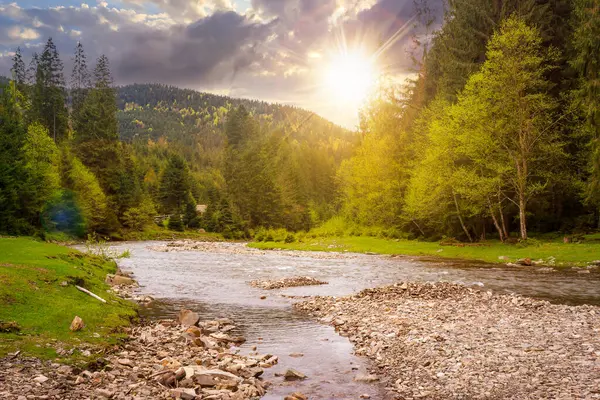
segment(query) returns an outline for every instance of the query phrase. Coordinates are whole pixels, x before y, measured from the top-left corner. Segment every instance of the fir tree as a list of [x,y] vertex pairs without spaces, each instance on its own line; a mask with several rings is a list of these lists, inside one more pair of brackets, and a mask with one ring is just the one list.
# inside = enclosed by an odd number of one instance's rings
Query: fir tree
[[74,63],[71,77],[72,103],[73,113],[76,119],[83,104],[85,97],[90,86],[90,78],[88,69],[86,56],[81,42],[79,41],[75,50]]
[[19,88],[26,83],[26,71],[25,64],[23,60],[20,47],[17,47],[15,54],[12,59],[13,63],[12,69],[13,77]]
[[32,120],[40,122],[48,131],[50,135],[57,142],[61,140],[67,136],[68,128],[68,111],[65,104],[65,86],[63,72],[63,65],[56,48],[51,37],[46,44],[37,64],[35,86],[34,84],[32,99]]

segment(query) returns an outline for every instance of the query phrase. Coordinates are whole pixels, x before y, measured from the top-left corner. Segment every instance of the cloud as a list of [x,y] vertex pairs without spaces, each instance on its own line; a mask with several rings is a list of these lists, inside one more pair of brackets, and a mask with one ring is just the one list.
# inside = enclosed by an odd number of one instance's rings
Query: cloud
[[[233,0],[120,0],[121,7],[110,6],[116,2],[82,0],[81,6],[24,8],[15,3],[0,5],[0,54],[8,54],[20,45],[26,52],[40,51],[48,37],[52,37],[65,61],[65,75],[70,72],[72,54],[78,40],[83,43],[90,63],[103,53],[110,58],[116,83],[158,82],[205,90],[227,91],[233,94],[310,106],[314,98],[312,110],[319,111],[318,75],[329,54],[343,46],[362,47],[371,54],[404,26],[405,36],[399,36],[379,59],[387,65],[392,65],[401,74],[410,67],[410,58],[406,54],[414,28],[412,0],[246,0],[249,9],[237,10]],[[0,59],[0,76],[10,70],[10,58],[3,55]]]

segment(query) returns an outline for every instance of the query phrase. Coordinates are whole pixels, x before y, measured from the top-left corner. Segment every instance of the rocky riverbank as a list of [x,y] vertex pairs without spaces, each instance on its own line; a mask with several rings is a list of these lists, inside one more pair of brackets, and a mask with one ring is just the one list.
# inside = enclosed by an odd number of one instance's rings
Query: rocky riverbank
[[0,360],[0,398],[20,400],[33,399],[166,399],[179,398],[184,399],[229,400],[256,399],[264,395],[267,384],[259,378],[265,368],[269,368],[277,363],[277,357],[269,354],[252,353],[248,356],[239,355],[235,345],[244,340],[229,333],[236,328],[229,319],[199,322],[197,314],[186,310],[180,316],[180,321],[162,321],[146,326],[138,326],[131,329],[127,341],[90,364],[84,369],[16,356]]
[[322,322],[333,325],[338,332],[352,341],[357,354],[369,357],[376,366],[371,375],[360,378],[373,381],[379,380],[386,386],[390,399],[520,399],[531,398],[574,399],[600,399],[600,308],[592,306],[578,306],[554,305],[547,302],[516,296],[495,294],[448,283],[427,284],[400,283],[392,286],[365,290],[356,295],[342,298],[318,297],[295,305],[296,309],[309,313],[320,318]]

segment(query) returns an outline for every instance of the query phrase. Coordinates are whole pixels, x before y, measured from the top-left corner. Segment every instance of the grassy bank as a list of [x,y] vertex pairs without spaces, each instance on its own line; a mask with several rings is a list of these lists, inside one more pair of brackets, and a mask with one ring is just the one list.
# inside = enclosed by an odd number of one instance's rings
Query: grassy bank
[[[40,242],[25,238],[0,238],[0,332],[0,357],[18,350],[25,354],[45,358],[57,358],[57,348],[80,348],[84,343],[101,346],[114,345],[123,334],[119,332],[136,316],[135,305],[107,292],[108,287],[104,282],[106,274],[116,272],[116,263],[97,257],[87,255],[63,246]],[[75,315],[82,318],[86,326],[80,332],[72,332],[68,329]],[[105,304],[77,290],[75,284],[82,286],[106,300]],[[69,358],[74,360],[81,357],[78,350]]]
[[600,242],[576,243],[565,244],[558,241],[533,241],[527,245],[515,244],[504,244],[498,241],[490,241],[474,246],[443,246],[436,242],[426,242],[406,240],[395,240],[361,236],[350,237],[308,238],[291,243],[277,242],[253,242],[249,246],[260,249],[283,249],[307,251],[323,251],[336,252],[343,251],[363,253],[373,253],[393,255],[422,256],[432,256],[455,259],[478,260],[491,263],[504,263],[517,260],[521,258],[542,259],[545,264],[561,266],[582,266],[592,261],[600,259]]

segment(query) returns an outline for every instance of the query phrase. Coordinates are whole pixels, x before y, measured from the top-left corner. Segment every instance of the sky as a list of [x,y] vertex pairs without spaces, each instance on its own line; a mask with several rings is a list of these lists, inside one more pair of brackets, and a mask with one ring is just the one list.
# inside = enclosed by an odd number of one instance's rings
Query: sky
[[65,77],[70,75],[74,49],[78,41],[82,42],[90,64],[101,54],[108,55],[116,84],[143,83],[161,83],[227,95],[295,105],[315,112],[343,126],[354,128],[357,124],[357,102],[350,98],[355,84],[365,77],[354,77],[354,72],[365,75],[363,66],[369,64],[368,75],[383,74],[399,81],[406,79],[415,68],[410,54],[416,52],[413,38],[424,36],[423,29],[419,27],[413,0],[24,0],[10,1],[0,0],[0,75],[9,75],[15,48],[20,47],[28,64],[32,53],[41,51],[48,37],[52,37],[65,64]]

